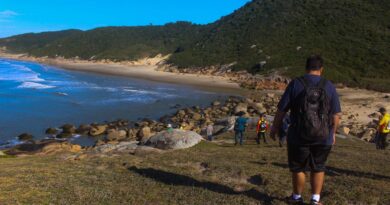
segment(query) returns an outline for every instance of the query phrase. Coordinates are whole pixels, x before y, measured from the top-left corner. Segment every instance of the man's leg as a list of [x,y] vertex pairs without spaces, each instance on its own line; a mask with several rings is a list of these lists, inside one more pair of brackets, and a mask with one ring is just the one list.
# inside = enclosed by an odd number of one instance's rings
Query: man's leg
[[296,195],[300,195],[302,194],[304,190],[305,180],[306,177],[304,172],[299,172],[295,173],[292,173],[292,178],[293,190],[293,194]]
[[382,140],[381,138],[382,142],[382,148],[384,151],[387,147],[387,136],[388,134],[387,133],[383,133],[382,136]]
[[237,131],[235,131],[235,145],[239,144],[238,143],[239,137],[239,132]]
[[261,132],[258,132],[257,135],[257,139],[256,140],[257,144],[260,144],[260,137],[261,133],[260,135]]
[[266,135],[265,131],[264,133],[263,131],[262,136],[265,144],[267,144]]
[[311,180],[312,194],[315,195],[320,195],[322,191],[322,188],[324,183],[325,173],[323,172],[312,172],[311,175]]
[[243,131],[238,132],[240,133],[240,145],[243,145],[243,137],[244,139]]

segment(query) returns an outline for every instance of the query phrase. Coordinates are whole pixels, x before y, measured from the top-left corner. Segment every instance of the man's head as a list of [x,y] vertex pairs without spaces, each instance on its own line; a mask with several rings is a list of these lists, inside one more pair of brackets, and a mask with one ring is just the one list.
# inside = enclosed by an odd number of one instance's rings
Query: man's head
[[309,57],[306,62],[306,71],[307,73],[321,75],[323,71],[323,60],[321,56],[317,55],[313,55]]
[[382,107],[379,109],[379,112],[383,115],[385,115],[387,111],[386,108]]

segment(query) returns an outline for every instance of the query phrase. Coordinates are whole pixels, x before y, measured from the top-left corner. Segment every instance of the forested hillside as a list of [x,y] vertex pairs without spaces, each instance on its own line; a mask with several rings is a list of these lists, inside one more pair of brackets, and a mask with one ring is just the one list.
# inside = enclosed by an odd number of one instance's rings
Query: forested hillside
[[216,22],[206,25],[195,25],[183,22],[169,24],[162,26],[124,27],[116,27],[100,28],[84,32],[75,30],[60,32],[22,35],[0,40],[0,46],[6,46],[8,50],[15,52],[26,52],[35,56],[63,56],[67,58],[78,56],[83,59],[97,59],[130,60],[155,55],[159,53],[166,54],[173,53],[168,62],[181,68],[188,67],[194,68],[235,63],[234,70],[247,70],[253,73],[261,73],[278,70],[287,75],[294,76],[301,72],[305,59],[309,54],[316,53],[321,54],[325,58],[327,70],[326,75],[333,80],[351,85],[371,88],[381,90],[390,90],[388,76],[390,76],[390,2],[383,0],[297,0],[293,1],[273,0],[254,0],[241,8]]

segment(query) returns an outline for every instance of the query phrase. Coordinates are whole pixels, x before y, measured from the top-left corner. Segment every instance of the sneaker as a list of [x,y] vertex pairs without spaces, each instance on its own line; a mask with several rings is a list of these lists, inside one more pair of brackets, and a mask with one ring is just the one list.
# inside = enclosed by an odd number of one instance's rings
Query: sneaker
[[296,205],[303,205],[304,203],[303,204],[303,199],[301,198],[298,199],[294,199],[292,195],[290,196],[285,199],[285,201],[287,204]]
[[324,205],[322,203],[312,199],[310,203],[310,205]]

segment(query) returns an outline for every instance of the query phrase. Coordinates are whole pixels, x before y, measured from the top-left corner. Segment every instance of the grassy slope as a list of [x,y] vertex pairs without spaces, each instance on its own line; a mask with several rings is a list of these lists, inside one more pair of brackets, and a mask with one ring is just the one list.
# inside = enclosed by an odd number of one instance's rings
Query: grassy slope
[[[46,157],[38,156],[4,159],[0,159],[0,165],[3,169],[0,173],[0,203],[6,204],[124,204],[260,204],[284,204],[280,199],[289,194],[291,190],[288,171],[286,167],[286,149],[279,149],[275,143],[259,147],[251,140],[243,147],[234,147],[230,144],[215,144],[204,142],[194,148],[157,155],[137,156],[125,155],[100,158],[96,157],[84,159],[80,161],[64,161],[60,156]],[[330,170],[323,196],[324,202],[328,204],[390,204],[390,165],[389,150],[382,152],[375,151],[373,146],[357,140],[339,140],[338,145],[333,151],[329,161]],[[234,190],[245,189],[241,194],[237,194]],[[307,190],[305,197],[310,196]],[[231,138],[231,134],[224,136]]]

